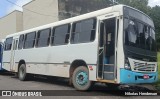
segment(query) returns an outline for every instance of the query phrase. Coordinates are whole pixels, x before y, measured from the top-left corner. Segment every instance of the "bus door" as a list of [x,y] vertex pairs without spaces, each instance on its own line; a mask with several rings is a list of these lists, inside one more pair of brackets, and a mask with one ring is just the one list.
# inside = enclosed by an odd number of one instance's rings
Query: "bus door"
[[116,81],[117,69],[116,62],[117,50],[116,52],[117,35],[116,30],[117,32],[117,26],[118,20],[115,14],[114,13],[112,14],[99,17],[99,25],[100,23],[99,32],[99,47],[98,64],[98,78],[104,80],[112,81],[114,82]]
[[10,67],[11,71],[13,71],[14,73],[15,69],[15,52],[17,49],[18,44],[17,46],[18,42],[18,39],[17,38],[13,39],[13,41],[12,46],[13,44],[11,54]]

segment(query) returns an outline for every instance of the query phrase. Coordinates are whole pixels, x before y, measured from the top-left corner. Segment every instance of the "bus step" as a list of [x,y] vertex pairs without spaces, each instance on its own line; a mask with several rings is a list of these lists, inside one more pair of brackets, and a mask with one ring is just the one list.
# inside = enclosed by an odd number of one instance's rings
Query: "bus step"
[[115,72],[108,72],[104,71],[104,73],[109,73],[110,74]]
[[104,72],[114,72],[114,66],[105,66],[104,68]]
[[114,80],[114,72],[104,72],[103,77],[105,79],[110,80]]
[[104,64],[104,66],[114,66],[114,64]]

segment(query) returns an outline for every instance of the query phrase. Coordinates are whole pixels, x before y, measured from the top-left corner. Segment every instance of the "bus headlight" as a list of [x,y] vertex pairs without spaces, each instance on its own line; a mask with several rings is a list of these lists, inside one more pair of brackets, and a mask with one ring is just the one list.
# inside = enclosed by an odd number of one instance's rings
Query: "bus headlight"
[[131,67],[128,59],[125,59],[125,63],[124,68],[127,70],[131,70]]

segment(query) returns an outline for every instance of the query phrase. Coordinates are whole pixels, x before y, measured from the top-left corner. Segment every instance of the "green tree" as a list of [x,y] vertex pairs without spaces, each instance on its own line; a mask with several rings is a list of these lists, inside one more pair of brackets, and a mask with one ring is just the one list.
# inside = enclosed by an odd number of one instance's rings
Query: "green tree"
[[[77,13],[82,14],[97,10],[108,7],[109,6],[111,2],[108,0],[69,0],[65,1],[66,6],[66,10],[69,10],[67,12],[71,11],[76,13],[79,12]],[[76,9],[73,9],[74,8]]]
[[160,50],[160,6],[156,6],[152,8],[150,12],[150,15],[154,22],[155,26],[156,35],[157,43],[158,50]]
[[[66,17],[63,16],[71,17],[76,16],[82,14],[83,14],[97,10],[105,8],[109,6],[110,6],[110,5],[112,2],[108,0],[59,0],[59,11],[62,16],[62,17],[66,18]],[[66,12],[68,13],[63,13]]]
[[137,9],[138,9],[143,12],[147,14],[149,14],[149,13],[151,9],[152,8],[148,6],[148,0],[118,0],[119,3],[122,4],[128,5]]

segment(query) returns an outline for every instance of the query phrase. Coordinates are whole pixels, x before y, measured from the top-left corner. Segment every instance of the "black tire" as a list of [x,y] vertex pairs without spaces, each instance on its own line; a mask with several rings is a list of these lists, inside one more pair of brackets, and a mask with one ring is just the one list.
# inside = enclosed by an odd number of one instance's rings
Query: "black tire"
[[88,69],[84,66],[79,66],[81,67],[76,68],[73,73],[72,78],[72,82],[74,87],[78,90],[82,91],[86,91],[90,89],[92,85],[92,81],[89,81],[89,73]]
[[27,77],[26,68],[25,64],[21,64],[18,71],[18,76],[19,80],[23,81],[27,80]]

